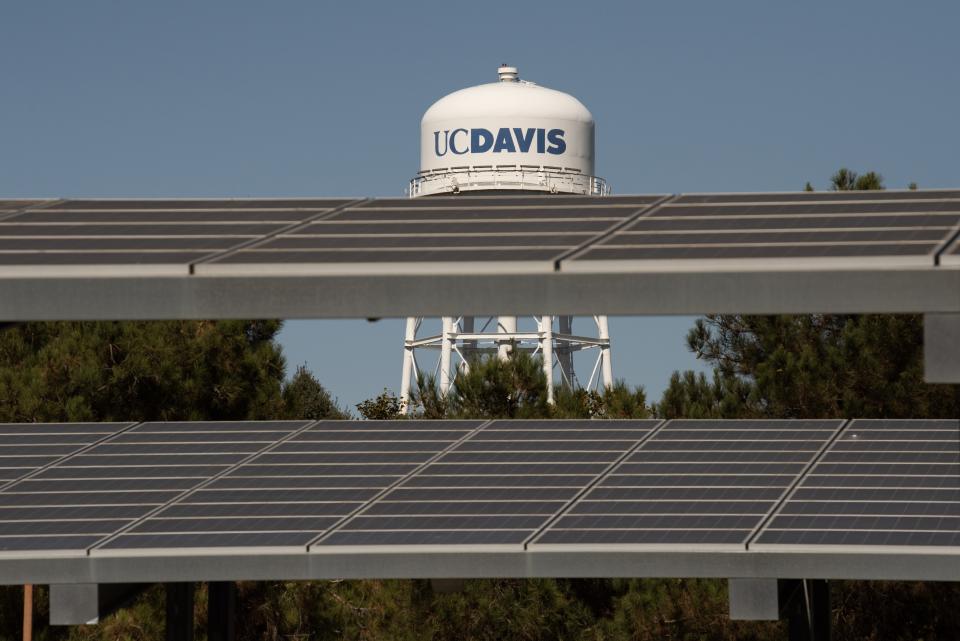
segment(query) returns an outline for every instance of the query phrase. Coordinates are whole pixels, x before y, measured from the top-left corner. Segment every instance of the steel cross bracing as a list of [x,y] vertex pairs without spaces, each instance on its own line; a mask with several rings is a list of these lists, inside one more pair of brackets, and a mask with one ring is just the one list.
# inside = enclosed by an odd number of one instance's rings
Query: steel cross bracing
[[395,421],[311,421],[103,424],[0,424],[0,584],[124,583],[265,579],[543,577],[674,577],[956,580],[960,575],[960,420]]
[[529,316],[567,316],[722,313],[960,313],[960,190],[722,194],[659,196],[468,196],[404,199],[0,200],[0,321],[250,318]]

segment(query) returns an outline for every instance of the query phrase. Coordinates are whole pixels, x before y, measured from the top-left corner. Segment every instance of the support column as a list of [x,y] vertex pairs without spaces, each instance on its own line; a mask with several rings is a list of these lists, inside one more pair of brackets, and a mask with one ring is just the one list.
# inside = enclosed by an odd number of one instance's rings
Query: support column
[[231,581],[209,582],[208,587],[208,641],[234,641],[236,634],[236,583]]
[[194,641],[194,584],[186,582],[165,584],[166,598],[166,616],[165,637],[166,641]]
[[[573,351],[569,343],[563,342],[557,345],[557,354],[559,366],[566,378],[567,383],[571,389],[575,389],[577,384],[573,360]],[[569,336],[573,334],[573,329],[572,324],[573,320],[573,316],[559,316],[559,326],[558,330],[560,334]]]
[[453,379],[453,373],[451,370],[451,365],[453,346],[453,325],[454,319],[451,317],[442,317],[442,331],[441,358],[439,375],[440,381],[440,392],[441,396],[446,396],[451,388]]
[[416,339],[416,331],[418,319],[415,317],[408,317],[406,320],[404,343],[404,353],[400,395],[401,410],[405,415],[408,411],[412,382],[414,374],[414,352],[413,343]]
[[95,624],[108,615],[125,606],[148,588],[151,584],[106,584],[81,583],[77,584],[50,584],[49,589],[49,620],[51,625],[74,625]]
[[832,616],[830,600],[829,582],[825,580],[805,579],[801,580],[781,580],[781,594],[786,595],[783,599],[786,606],[788,625],[788,641],[829,641],[831,634],[831,620]]
[[543,361],[543,368],[546,380],[547,394],[547,401],[549,405],[554,405],[553,374],[553,317],[548,315],[541,316],[540,329],[540,344]]
[[[467,340],[462,343],[463,356],[466,362],[464,363],[463,370],[466,373],[469,369],[469,361],[476,357],[477,341],[473,339]],[[475,318],[472,316],[462,316],[462,331],[466,334],[472,334],[475,330]]]
[[[517,318],[514,316],[500,316],[498,319],[498,333],[503,334],[515,334],[517,331]],[[498,358],[501,360],[507,360],[512,350],[512,339],[501,339],[498,343]]]
[[598,338],[605,342],[601,347],[601,355],[602,379],[604,388],[610,389],[613,385],[613,379],[611,358],[610,339],[607,315],[597,316],[596,319],[598,330]]

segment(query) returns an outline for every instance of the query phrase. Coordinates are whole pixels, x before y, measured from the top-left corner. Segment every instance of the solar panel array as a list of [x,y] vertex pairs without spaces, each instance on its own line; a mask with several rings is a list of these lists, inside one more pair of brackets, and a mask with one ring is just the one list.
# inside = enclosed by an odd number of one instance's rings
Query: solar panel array
[[960,421],[548,421],[304,421],[112,424],[0,424],[0,557],[30,554],[119,555],[147,550],[269,548],[331,553],[341,549],[535,549],[626,548],[803,550],[812,547],[922,546],[946,550],[960,545]]
[[960,264],[960,244],[954,241],[960,228],[960,191],[911,191],[907,192],[832,192],[808,193],[601,197],[546,195],[459,196],[412,199],[260,199],[0,201],[0,274],[112,273],[169,275],[208,274],[306,274],[421,273],[440,268],[467,273],[691,269],[707,266],[758,269],[771,264],[837,266]]
[[650,420],[628,421],[495,421],[477,432],[376,501],[321,541],[319,545],[427,545],[522,544],[542,527],[584,488],[592,484],[620,458],[637,445],[658,422]]
[[770,545],[905,546],[960,546],[960,420],[864,420],[854,420],[800,483],[756,541],[757,548]]
[[711,265],[737,267],[782,261],[784,265],[809,263],[813,266],[892,265],[932,266],[960,229],[960,191],[871,192],[811,192],[768,194],[681,195],[653,209],[614,234],[579,254],[567,269],[582,271],[612,268],[634,270]]
[[841,425],[843,421],[674,421],[667,424],[604,478],[534,542],[544,544],[609,544],[674,545],[678,544],[743,545],[791,485]]

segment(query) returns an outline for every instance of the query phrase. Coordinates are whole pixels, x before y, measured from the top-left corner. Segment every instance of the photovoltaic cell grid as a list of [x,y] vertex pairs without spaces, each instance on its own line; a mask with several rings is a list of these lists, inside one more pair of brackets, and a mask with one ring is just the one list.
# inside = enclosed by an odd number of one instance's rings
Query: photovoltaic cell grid
[[671,267],[702,267],[707,263],[718,266],[744,266],[743,261],[810,261],[815,267],[858,264],[934,266],[935,257],[960,228],[960,191],[913,191],[905,192],[844,192],[761,194],[683,195],[645,214],[631,224],[562,265],[565,271],[587,271],[612,268],[641,270]]
[[75,200],[45,203],[19,214],[6,216],[1,212],[18,201],[0,201],[0,271],[27,266],[78,266],[86,268],[120,265],[152,266],[163,273],[187,275],[190,264],[317,216],[321,216],[348,202],[342,199],[287,200]]
[[717,420],[671,420],[571,507],[532,544],[631,545],[728,545],[741,547],[841,425],[842,421]]
[[258,274],[270,263],[282,271],[331,271],[339,273],[355,271],[367,266],[383,271],[388,263],[400,269],[436,269],[436,263],[446,263],[452,269],[482,270],[505,264],[514,269],[555,270],[554,261],[562,255],[590,241],[658,200],[662,196],[572,197],[539,196],[459,197],[435,197],[419,199],[379,199],[348,208],[328,218],[310,223],[251,247],[229,254],[198,268],[198,273],[236,273],[242,265],[251,265]]
[[960,546],[960,420],[861,420],[852,421],[803,480],[751,546]]
[[[59,459],[74,453],[132,425],[132,423],[51,423],[47,424],[19,423],[17,424],[0,424],[0,489],[12,482],[29,475],[36,470],[55,462]],[[0,522],[5,511],[0,507]]]
[[324,421],[313,426],[175,502],[101,547],[110,550],[137,548],[195,548],[261,546],[304,546],[387,488],[481,425],[484,421]]
[[491,423],[374,502],[313,546],[322,550],[330,546],[522,545],[579,493],[649,434],[658,421],[500,421]]
[[[124,528],[187,491],[196,487],[309,423],[302,421],[246,423],[145,423],[106,439],[0,491],[0,551],[57,550],[82,551]],[[45,425],[34,434],[43,433]]]

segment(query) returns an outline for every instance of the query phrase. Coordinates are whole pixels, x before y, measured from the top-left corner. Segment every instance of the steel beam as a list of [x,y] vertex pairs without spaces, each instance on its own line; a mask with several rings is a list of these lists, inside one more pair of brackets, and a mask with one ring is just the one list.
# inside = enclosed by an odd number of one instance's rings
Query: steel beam
[[960,313],[960,269],[932,268],[899,269],[720,272],[479,274],[357,275],[231,277],[227,276],[53,277],[0,277],[0,321],[273,318],[349,318],[469,315],[473,316],[520,315],[645,315],[723,313],[767,314],[814,313]]
[[78,556],[37,553],[31,556],[0,556],[0,585],[42,584],[270,580],[392,579],[555,578],[785,578],[801,576],[856,580],[955,581],[960,574],[960,552],[955,547],[938,550],[905,547],[873,548],[836,546],[816,552],[809,546],[802,549],[774,551],[768,546],[762,551],[739,549],[720,550],[690,546],[666,546],[662,549],[579,549],[534,551],[544,545],[530,544],[528,549],[477,551],[476,547],[392,551],[388,548],[366,551],[279,552],[270,549],[131,551],[122,554]]
[[929,383],[960,383],[960,314],[954,313],[929,313],[924,315],[924,380]]

